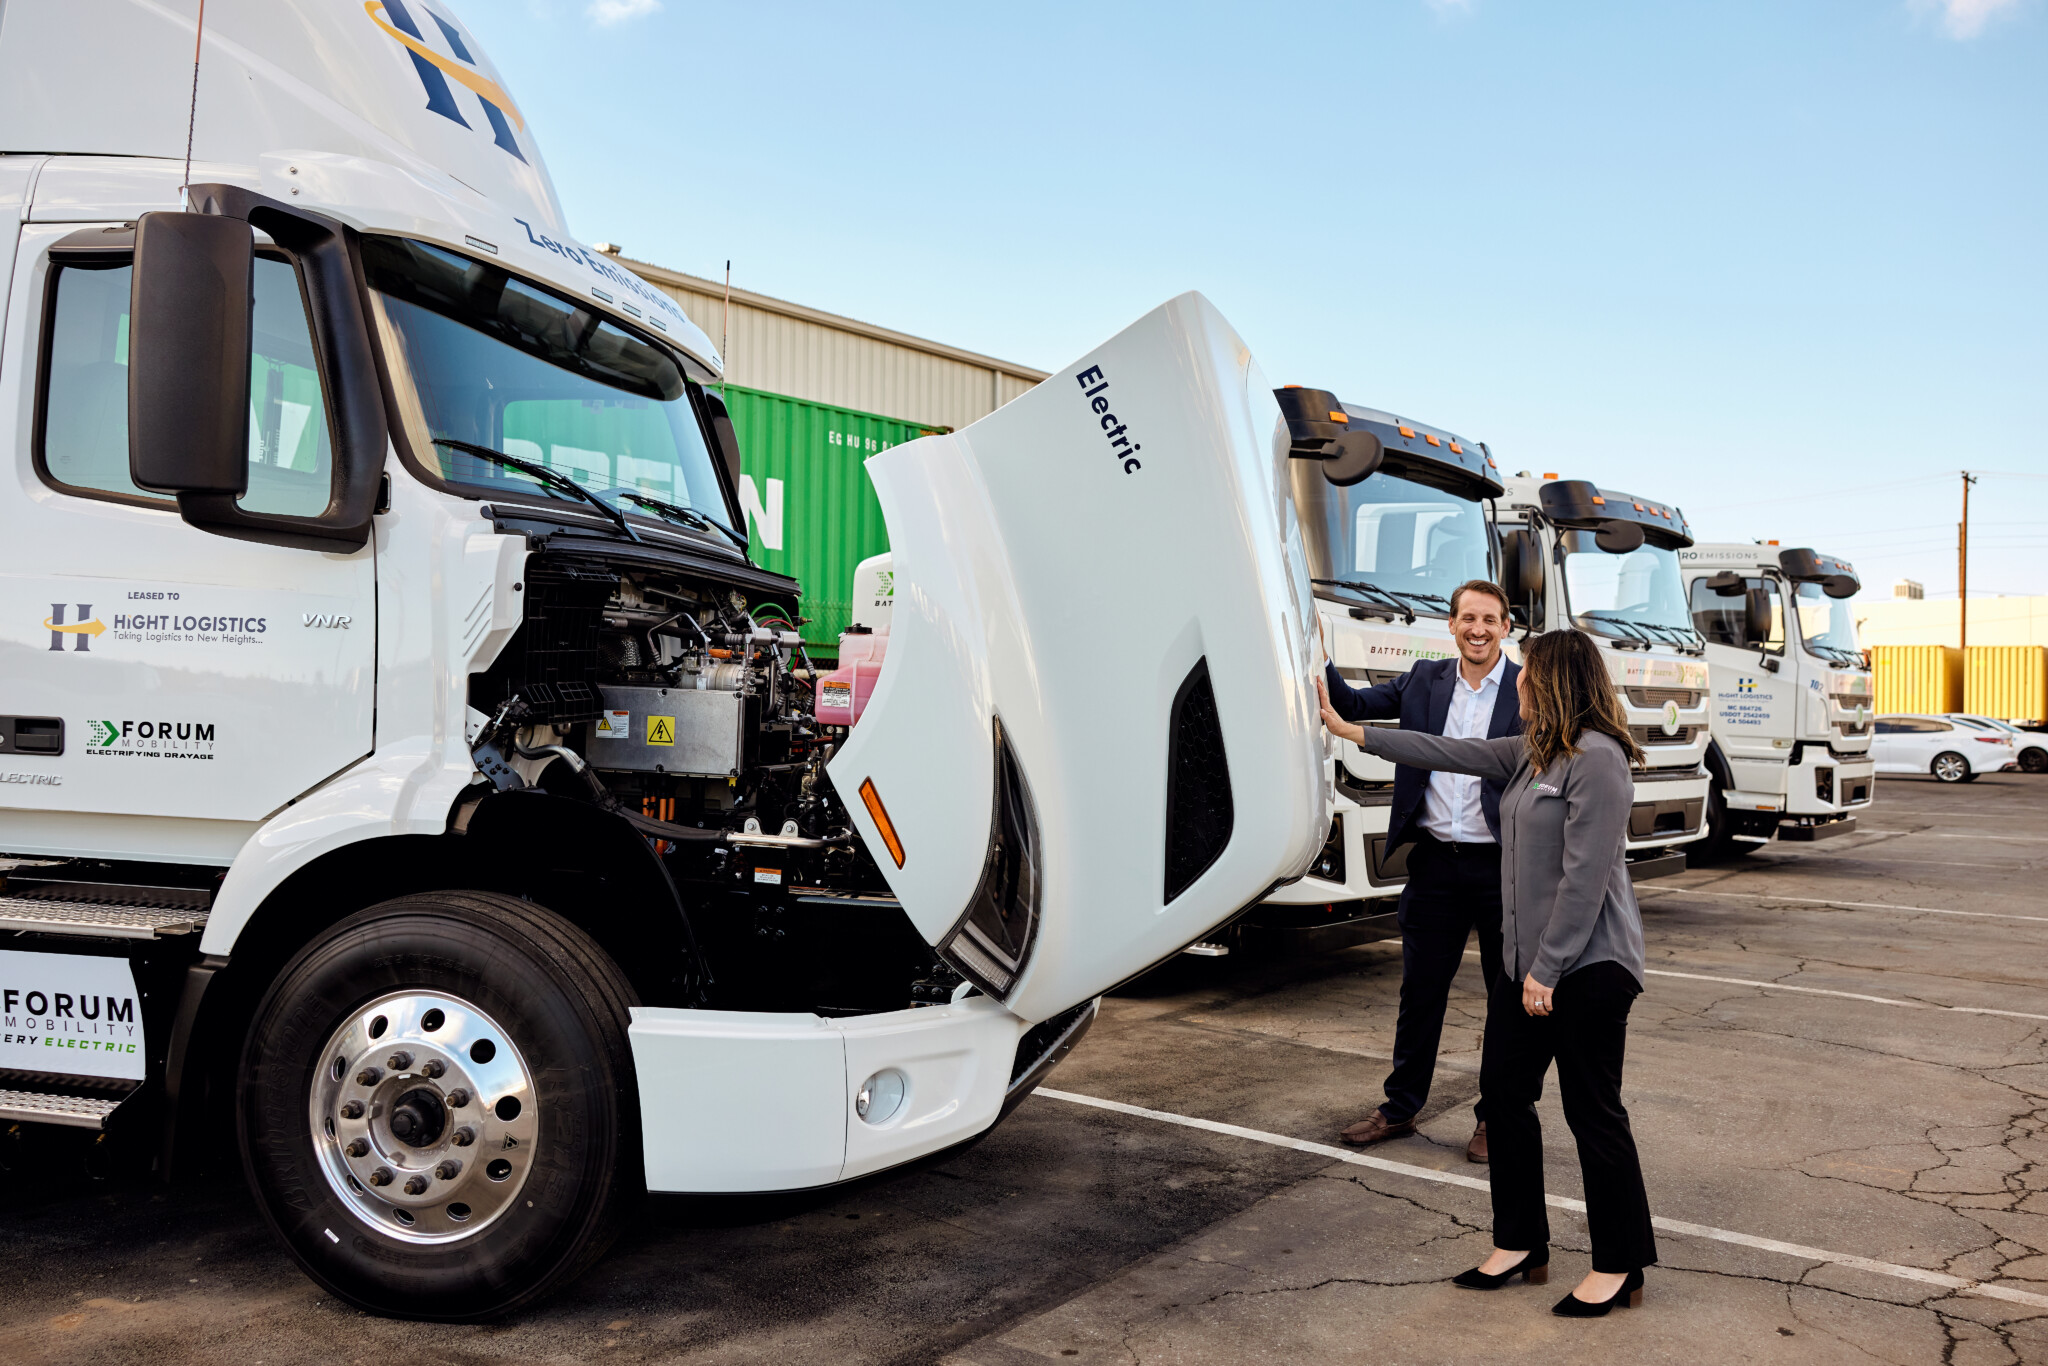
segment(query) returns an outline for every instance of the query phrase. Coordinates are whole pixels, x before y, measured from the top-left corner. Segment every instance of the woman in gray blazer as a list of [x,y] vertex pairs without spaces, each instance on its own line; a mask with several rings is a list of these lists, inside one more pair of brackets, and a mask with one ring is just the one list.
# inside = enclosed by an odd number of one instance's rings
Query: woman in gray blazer
[[1322,699],[1326,728],[1369,752],[1403,764],[1506,781],[1501,807],[1503,973],[1489,1002],[1482,1054],[1481,1089],[1489,1124],[1495,1251],[1480,1265],[1454,1278],[1461,1287],[1495,1290],[1518,1274],[1531,1283],[1547,1282],[1549,1254],[1540,1129],[1535,1107],[1549,1063],[1556,1061],[1565,1118],[1578,1145],[1594,1268],[1553,1312],[1587,1318],[1642,1301],[1643,1268],[1658,1260],[1635,1141],[1620,1096],[1627,1017],[1646,965],[1641,919],[1623,857],[1633,790],[1631,766],[1642,762],[1596,645],[1575,630],[1531,637],[1518,681],[1525,734],[1497,739],[1456,739],[1347,723]]

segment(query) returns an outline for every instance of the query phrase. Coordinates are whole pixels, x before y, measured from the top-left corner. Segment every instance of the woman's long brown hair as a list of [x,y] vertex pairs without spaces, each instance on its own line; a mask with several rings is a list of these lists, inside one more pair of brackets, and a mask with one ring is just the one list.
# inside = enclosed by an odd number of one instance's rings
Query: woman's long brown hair
[[1536,770],[1548,769],[1558,757],[1578,754],[1578,739],[1588,730],[1607,734],[1619,743],[1632,766],[1642,767],[1645,757],[1631,732],[1598,648],[1585,634],[1566,628],[1543,633],[1526,641],[1523,663],[1529,710],[1525,725],[1529,757]]

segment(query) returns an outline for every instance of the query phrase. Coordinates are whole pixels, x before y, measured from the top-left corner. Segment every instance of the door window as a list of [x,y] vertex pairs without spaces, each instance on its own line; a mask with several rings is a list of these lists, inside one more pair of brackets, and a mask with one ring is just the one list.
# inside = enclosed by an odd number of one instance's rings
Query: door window
[[[129,477],[127,384],[130,266],[109,268],[55,267],[52,274],[36,458],[42,478],[65,492],[168,507],[170,498],[138,488]],[[258,256],[254,271],[247,493],[238,501],[247,512],[316,517],[327,510],[332,494],[333,460],[326,406],[296,270],[281,258]]]
[[[1694,627],[1708,643],[1744,648],[1759,648],[1779,654],[1784,648],[1785,626],[1783,602],[1774,581],[1758,576],[1743,579],[1743,592],[1724,597],[1708,587],[1706,578],[1694,579],[1690,589],[1690,609]],[[1753,641],[1745,638],[1745,593],[1762,588],[1771,595],[1771,628],[1767,640]]]

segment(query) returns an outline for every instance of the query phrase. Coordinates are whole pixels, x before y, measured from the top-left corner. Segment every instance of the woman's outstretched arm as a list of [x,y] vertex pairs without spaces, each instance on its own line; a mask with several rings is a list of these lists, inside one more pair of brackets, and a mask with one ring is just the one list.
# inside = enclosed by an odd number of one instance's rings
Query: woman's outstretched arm
[[1334,734],[1358,744],[1364,751],[1413,767],[1462,773],[1502,782],[1509,780],[1524,759],[1525,741],[1521,735],[1489,739],[1461,739],[1379,728],[1368,728],[1345,721],[1333,709],[1320,679],[1316,681],[1326,727]]

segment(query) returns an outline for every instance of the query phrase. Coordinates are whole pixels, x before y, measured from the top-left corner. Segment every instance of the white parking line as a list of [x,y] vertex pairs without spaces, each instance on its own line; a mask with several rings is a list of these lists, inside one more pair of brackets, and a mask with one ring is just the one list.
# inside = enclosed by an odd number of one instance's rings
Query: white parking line
[[[1815,1262],[1834,1264],[1949,1290],[2000,1299],[2038,1309],[2048,1309],[2048,1296],[1913,1267],[1657,1216],[1652,1223],[1660,1231],[1757,1249]],[[1480,1191],[1491,1191],[1487,1180],[1395,1161],[1328,1145],[1230,1124],[1150,1109],[1081,1094],[1041,1087],[1035,1094],[1093,1108],[1258,1142],[1406,1177]],[[1549,1206],[1584,1214],[1586,1207],[1582,1200],[1546,1194]]]
[[1845,908],[1882,910],[1903,913],[1947,915],[1980,918],[1995,918],[2048,923],[2048,916],[2038,916],[1896,905],[1887,903],[1867,903],[1829,899],[1788,896],[1768,893],[1738,893],[1670,886],[1664,887],[1639,887],[1638,892],[1795,903]]
[[[1987,1015],[2048,1021],[2048,1015],[1977,1007],[1949,1006],[1914,1000],[1801,986],[1788,983],[1723,977],[1712,975],[1645,968],[1646,975],[1707,982],[1863,1001],[1903,1008]],[[1480,956],[1475,950],[1466,950],[1464,956],[1475,958]]]

